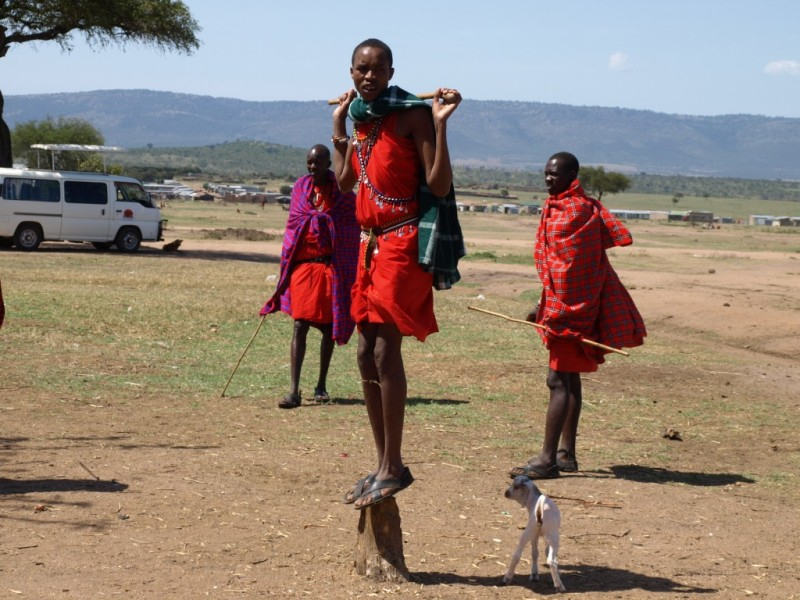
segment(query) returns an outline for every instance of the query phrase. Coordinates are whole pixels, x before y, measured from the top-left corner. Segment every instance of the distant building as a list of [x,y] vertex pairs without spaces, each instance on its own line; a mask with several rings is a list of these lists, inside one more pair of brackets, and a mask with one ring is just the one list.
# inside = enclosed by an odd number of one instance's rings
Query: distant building
[[766,226],[771,226],[773,221],[774,217],[770,215],[750,215],[749,220],[749,225]]
[[781,216],[773,218],[772,227],[796,227],[800,226],[800,217]]
[[610,209],[610,212],[620,219],[627,220],[651,220],[651,211],[641,210],[615,209]]
[[539,210],[540,208],[539,204],[523,204],[520,209],[520,213],[525,214],[531,214],[535,215],[539,214]]
[[686,211],[682,220],[685,222],[696,223],[710,224],[714,222],[714,217],[713,213],[709,212],[701,211]]

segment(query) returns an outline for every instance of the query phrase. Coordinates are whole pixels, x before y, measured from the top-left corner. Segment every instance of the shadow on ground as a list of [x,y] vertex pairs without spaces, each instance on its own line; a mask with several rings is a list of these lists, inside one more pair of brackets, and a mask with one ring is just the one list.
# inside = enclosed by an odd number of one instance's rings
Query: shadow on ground
[[[442,405],[457,405],[468,404],[468,401],[443,398],[435,398],[437,399],[427,398],[411,397],[406,400],[407,407]],[[323,403],[304,402],[301,406],[308,407],[323,407],[331,405],[347,406],[360,405],[365,405],[363,398],[338,398],[334,397],[330,401]]]
[[[643,483],[679,483],[688,485],[708,487],[731,485],[737,483],[755,483],[755,480],[739,474],[729,473],[683,472],[661,468],[636,465],[617,465],[610,467],[610,471],[616,478]],[[598,471],[597,473],[602,474],[606,471]]]
[[[35,252],[43,254],[67,254],[100,253],[111,256],[117,256],[126,262],[137,258],[144,258],[161,257],[167,259],[198,259],[214,261],[233,260],[238,261],[279,264],[281,256],[262,252],[247,252],[226,250],[222,249],[182,250],[171,252],[165,252],[159,247],[148,246],[142,245],[138,252],[132,253],[120,252],[116,250],[97,250],[87,243],[56,242],[42,244]],[[9,252],[22,252],[15,249],[3,249]]]
[[88,479],[44,479],[18,480],[0,479],[0,496],[4,495],[82,491],[109,493],[114,493],[126,490],[130,486],[113,480],[108,481]]
[[[663,577],[648,576],[623,569],[610,568],[603,566],[582,564],[572,567],[560,565],[560,573],[564,584],[569,592],[581,592],[600,591],[609,592],[635,590],[654,592],[685,594],[707,594],[718,593],[717,589],[692,586]],[[502,573],[495,577],[473,576],[465,576],[452,573],[424,572],[411,573],[412,582],[427,585],[447,585],[502,586]],[[519,573],[509,586],[522,587],[533,590],[540,594],[558,594],[545,567],[545,572],[540,575],[540,581],[532,582],[528,580],[528,575]]]

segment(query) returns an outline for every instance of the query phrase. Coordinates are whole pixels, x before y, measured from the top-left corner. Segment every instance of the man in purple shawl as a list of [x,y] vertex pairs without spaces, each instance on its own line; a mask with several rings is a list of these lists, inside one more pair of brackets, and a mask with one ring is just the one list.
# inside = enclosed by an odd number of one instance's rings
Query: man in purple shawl
[[342,194],[331,170],[330,152],[326,146],[319,144],[312,147],[307,155],[308,175],[298,179],[293,188],[281,256],[280,275],[275,292],[260,311],[262,316],[280,310],[295,319],[291,350],[291,390],[277,405],[282,408],[295,408],[301,405],[300,376],[306,349],[306,338],[310,326],[319,329],[322,335],[320,350],[320,372],[314,395],[314,401],[323,402],[330,400],[326,385],[327,374],[335,344],[346,345],[356,327],[350,315],[351,291],[355,278],[360,240],[360,228],[355,217],[354,193]]

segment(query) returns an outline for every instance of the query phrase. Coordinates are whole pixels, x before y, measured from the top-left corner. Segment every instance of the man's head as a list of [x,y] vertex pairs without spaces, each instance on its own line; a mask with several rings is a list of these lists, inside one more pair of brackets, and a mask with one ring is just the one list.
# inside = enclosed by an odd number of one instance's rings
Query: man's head
[[551,156],[546,165],[544,171],[546,187],[550,195],[557,195],[562,193],[567,190],[574,180],[578,177],[579,169],[579,163],[577,158],[572,154],[568,152],[560,152]]
[[370,102],[377,98],[388,86],[394,73],[392,52],[388,45],[377,39],[371,38],[362,42],[355,48],[353,53],[350,72],[355,88],[365,101]]
[[317,144],[311,148],[307,154],[307,172],[312,175],[315,185],[322,185],[327,183],[328,175],[328,171],[331,165],[330,151],[325,145]]

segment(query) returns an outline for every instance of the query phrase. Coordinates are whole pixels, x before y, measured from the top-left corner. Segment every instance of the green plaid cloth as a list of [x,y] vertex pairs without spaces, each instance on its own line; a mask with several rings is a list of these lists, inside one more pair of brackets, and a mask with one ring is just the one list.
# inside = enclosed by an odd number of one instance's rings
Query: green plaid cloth
[[[458,218],[453,186],[445,198],[438,198],[432,194],[428,187],[423,183],[417,193],[420,207],[420,219],[418,227],[418,261],[424,270],[433,274],[433,287],[438,290],[449,289],[461,279],[457,267],[459,259],[467,254]],[[347,113],[354,122],[362,123],[383,117],[393,112],[423,106],[430,109],[430,105],[416,96],[396,86],[389,86],[374,102],[366,102],[359,96],[351,102]]]
[[365,102],[361,96],[356,97],[351,103],[348,109],[348,115],[355,123],[365,123],[385,116],[393,112],[421,106],[431,108],[425,101],[397,86],[390,86],[377,98],[371,102]]
[[461,278],[457,268],[459,259],[467,255],[462,233],[458,219],[456,201],[453,186],[445,198],[437,198],[424,184],[419,189],[420,219],[418,227],[419,263],[426,271],[433,273],[433,287],[438,290],[450,289]]

